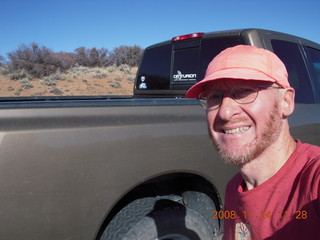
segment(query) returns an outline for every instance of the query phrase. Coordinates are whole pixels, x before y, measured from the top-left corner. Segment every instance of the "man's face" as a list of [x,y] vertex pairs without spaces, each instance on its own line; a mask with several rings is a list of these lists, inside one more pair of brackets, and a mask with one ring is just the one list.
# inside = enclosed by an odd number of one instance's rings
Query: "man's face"
[[240,104],[233,100],[230,95],[230,91],[232,87],[242,85],[258,85],[264,84],[256,81],[238,80],[219,80],[215,81],[210,85],[210,89],[218,89],[225,93],[220,107],[214,110],[207,110],[207,116],[209,133],[213,143],[215,145],[224,161],[228,163],[233,163],[239,165],[243,165],[260,155],[267,148],[277,140],[280,134],[282,127],[282,115],[280,111],[276,90],[271,88],[260,90],[255,101],[247,104]]

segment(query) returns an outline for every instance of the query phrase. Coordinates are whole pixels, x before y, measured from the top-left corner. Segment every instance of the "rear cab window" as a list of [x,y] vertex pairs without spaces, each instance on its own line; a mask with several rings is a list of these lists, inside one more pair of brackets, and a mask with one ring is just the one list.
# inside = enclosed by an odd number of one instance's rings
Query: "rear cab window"
[[210,61],[219,53],[226,48],[241,44],[246,44],[245,39],[240,36],[225,36],[227,37],[207,38],[197,39],[178,42],[168,42],[148,48],[146,49],[137,75],[137,79],[135,89],[135,94],[171,94],[176,96],[178,92],[182,97],[186,91],[193,85],[204,78],[206,69]]
[[164,45],[150,48],[145,50],[142,60],[137,78],[136,85],[136,89],[143,90],[167,90],[170,88],[170,84],[168,80],[170,77],[171,55],[172,50],[171,45],[167,44],[169,45]]

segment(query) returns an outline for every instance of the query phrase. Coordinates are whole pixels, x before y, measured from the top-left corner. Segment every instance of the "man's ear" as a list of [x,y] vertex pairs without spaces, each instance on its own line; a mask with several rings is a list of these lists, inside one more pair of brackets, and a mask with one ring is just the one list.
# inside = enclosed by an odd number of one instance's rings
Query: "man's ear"
[[282,91],[284,91],[282,97],[282,103],[281,108],[282,106],[282,112],[284,117],[287,117],[293,113],[294,109],[294,105],[295,105],[294,101],[295,95],[295,90],[292,88],[287,88]]

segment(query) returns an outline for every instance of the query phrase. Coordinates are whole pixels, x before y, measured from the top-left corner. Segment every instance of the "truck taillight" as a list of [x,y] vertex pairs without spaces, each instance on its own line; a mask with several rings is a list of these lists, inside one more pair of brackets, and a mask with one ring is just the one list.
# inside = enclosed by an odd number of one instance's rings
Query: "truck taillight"
[[188,34],[174,37],[172,38],[172,42],[174,42],[186,40],[190,39],[201,38],[203,35],[203,33],[191,33],[193,34]]

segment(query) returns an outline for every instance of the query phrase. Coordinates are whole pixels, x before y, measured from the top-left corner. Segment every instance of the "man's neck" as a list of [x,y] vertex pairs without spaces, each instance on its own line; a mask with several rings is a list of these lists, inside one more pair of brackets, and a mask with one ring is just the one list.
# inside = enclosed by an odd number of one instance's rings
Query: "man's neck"
[[250,190],[260,185],[269,179],[277,173],[286,162],[294,151],[296,147],[296,143],[291,136],[285,141],[278,141],[276,142],[262,153],[261,155],[251,161],[240,167],[240,172],[245,182],[246,190]]

